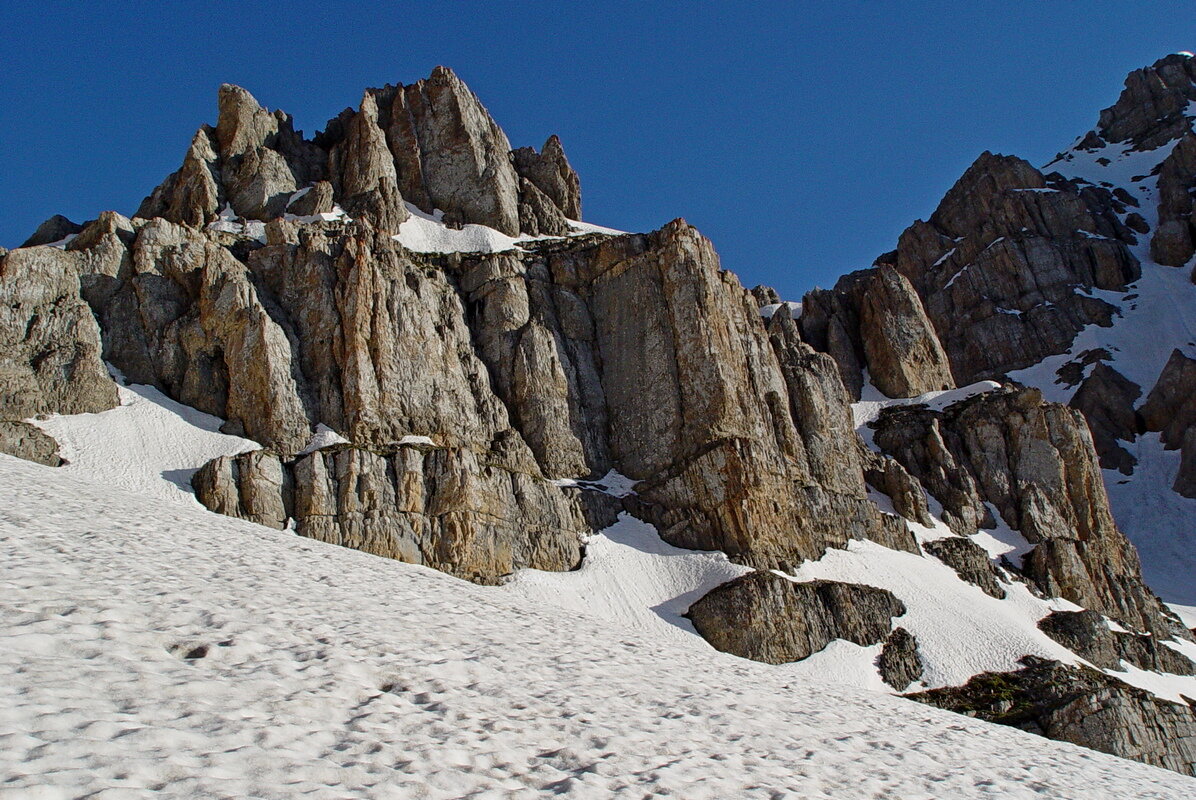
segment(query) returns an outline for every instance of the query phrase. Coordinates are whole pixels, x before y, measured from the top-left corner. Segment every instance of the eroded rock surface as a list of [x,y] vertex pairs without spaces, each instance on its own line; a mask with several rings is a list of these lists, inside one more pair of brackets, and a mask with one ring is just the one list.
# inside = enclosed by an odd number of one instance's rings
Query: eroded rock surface
[[80,283],[77,268],[78,257],[56,248],[42,246],[12,250],[0,259],[0,420],[19,420],[43,413],[95,413],[118,405],[116,388],[101,360],[100,330],[87,304],[80,297]]
[[49,466],[58,466],[62,464],[57,441],[39,428],[27,422],[0,420],[0,452]]
[[1005,599],[1006,593],[998,582],[1000,576],[986,551],[974,542],[965,537],[948,537],[923,544],[923,549],[955,570],[962,579],[977,586],[987,594],[998,599]]
[[475,581],[492,583],[520,568],[560,571],[575,568],[581,560],[582,538],[591,531],[577,490],[566,493],[541,477],[484,463],[469,449],[408,445],[369,450],[341,445],[285,460],[264,450],[209,461],[192,479],[199,500],[213,510],[281,529],[292,519],[297,534],[383,556],[425,565]]

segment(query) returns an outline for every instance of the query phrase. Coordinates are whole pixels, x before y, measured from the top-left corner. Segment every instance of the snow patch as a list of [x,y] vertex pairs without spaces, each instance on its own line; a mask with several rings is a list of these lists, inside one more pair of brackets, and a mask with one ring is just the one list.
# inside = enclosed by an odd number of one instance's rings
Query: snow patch
[[347,444],[350,442],[332,429],[323,423],[319,423],[305,448],[295,455],[300,456],[307,455],[324,448],[340,444]]

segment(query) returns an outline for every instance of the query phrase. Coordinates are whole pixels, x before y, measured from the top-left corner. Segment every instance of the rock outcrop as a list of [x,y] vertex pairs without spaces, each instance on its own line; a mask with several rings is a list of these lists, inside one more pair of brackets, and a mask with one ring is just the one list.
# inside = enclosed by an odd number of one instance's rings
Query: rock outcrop
[[42,246],[12,250],[0,260],[0,420],[18,420],[44,413],[95,413],[117,405],[117,391],[101,359],[101,333],[87,304],[80,297],[80,282],[74,254],[51,247]]
[[578,491],[565,492],[539,476],[485,463],[470,449],[401,444],[373,450],[344,446],[320,450],[285,461],[264,450],[209,461],[193,478],[197,498],[212,510],[282,529],[290,519],[299,535],[413,563],[424,564],[477,582],[492,583],[520,568],[567,571],[580,563],[583,537],[591,531]]
[[894,629],[885,642],[877,662],[878,671],[885,683],[899,691],[904,691],[913,683],[922,679],[924,669],[917,648],[916,638],[903,628],[899,627]]
[[987,552],[974,542],[965,537],[948,537],[923,544],[923,549],[955,570],[961,579],[978,587],[987,594],[998,599],[1005,599],[1006,593],[999,583],[1000,575],[994,566]]
[[1056,611],[1038,622],[1038,627],[1053,639],[1098,667],[1115,671],[1123,671],[1123,661],[1141,669],[1181,675],[1196,675],[1196,663],[1155,637],[1112,630],[1099,613],[1091,611]]
[[59,454],[59,448],[56,440],[34,425],[24,421],[0,420],[0,453],[11,455],[48,466],[60,466],[63,462]]
[[550,199],[557,209],[568,219],[581,220],[581,195],[579,178],[566,157],[560,139],[553,134],[547,140],[539,153],[529,146],[512,151],[513,162],[517,173]]
[[801,660],[822,649],[833,640],[843,639],[865,646],[884,642],[892,629],[891,618],[905,614],[905,606],[888,591],[868,586],[827,581],[796,583],[770,572],[756,571],[717,587],[691,606],[687,614],[699,633],[718,650],[765,663],[778,664]]
[[1161,438],[1167,449],[1177,449],[1183,445],[1185,433],[1196,424],[1196,361],[1177,349],[1172,352],[1157,381],[1139,410],[1146,430],[1161,432]]
[[[1084,186],[1044,175],[1022,159],[984,152],[946,195],[928,221],[917,221],[901,235],[897,250],[878,259],[879,268],[843,277],[833,290],[811,292],[803,302],[803,334],[813,346],[836,357],[850,387],[860,381],[850,374],[872,364],[857,345],[849,355],[849,343],[883,339],[872,334],[855,300],[872,274],[895,268],[914,289],[958,386],[1035,364],[1046,356],[1066,351],[1083,326],[1110,324],[1115,308],[1076,289],[1121,289],[1140,275],[1140,266],[1126,245],[1137,240],[1116,214],[1125,211],[1124,201],[1102,187]],[[922,343],[910,352],[935,354],[934,339],[923,334],[915,313],[902,315],[920,333],[911,340]],[[946,371],[936,367],[925,374],[933,378],[908,388],[938,388]],[[905,298],[896,308],[918,308],[912,297]],[[912,362],[934,364],[936,354]]]
[[878,420],[875,441],[882,450],[895,458],[944,505],[943,519],[959,534],[995,525],[994,512],[1035,546],[1021,564],[1023,573],[1047,595],[1061,597],[1102,613],[1132,629],[1152,632],[1165,638],[1176,632],[1177,625],[1142,581],[1137,553],[1114,524],[1088,428],[1079,412],[1044,400],[1036,389],[1005,389],[972,397],[938,412],[918,406],[888,409]]
[[[245,89],[225,84],[219,91],[219,117],[215,127],[204,125],[196,134],[179,169],[142,202],[136,216],[148,219],[158,217],[197,228],[214,221],[226,206],[239,218],[267,221],[288,213],[304,217],[332,211],[321,183],[333,188],[332,201],[353,218],[367,219],[376,229],[393,232],[408,217],[407,202],[429,214],[439,209],[448,225],[483,224],[512,236],[521,234],[560,236],[570,232],[566,219],[581,219],[580,184],[557,137],[550,137],[539,154],[529,147],[512,152],[506,136],[475,96],[451,70],[438,66],[429,78],[410,85],[367,89],[358,109],[346,109],[311,140],[305,139],[285,113],[268,111]],[[37,234],[40,238],[66,229],[60,225]],[[311,197],[304,203],[297,194],[304,191]]]
[[857,398],[863,381],[859,372],[866,367],[875,387],[889,397],[910,397],[955,386],[948,361],[919,297],[908,280],[889,265],[884,265],[875,269],[854,273],[841,279],[833,292],[815,291],[808,294],[803,302],[801,325],[804,338],[835,359],[845,384]]
[[1138,416],[1133,408],[1141,392],[1140,387],[1103,362],[1097,362],[1089,375],[1081,384],[1069,403],[1071,407],[1080,411],[1088,422],[1102,468],[1117,469],[1128,476],[1138,461],[1118,442],[1135,440],[1138,432]]
[[44,221],[36,230],[20,247],[25,248],[60,242],[73,234],[77,234],[83,227],[73,222],[64,216],[56,214]]
[[[892,624],[906,607],[888,590],[830,581],[795,583],[778,574],[858,539],[923,556],[907,521],[933,527],[938,512],[958,535],[925,543],[924,550],[996,599],[1011,576],[1092,610],[1052,614],[1042,630],[1095,664],[1188,673],[1196,668],[1165,641],[1189,635],[1143,584],[1135,551],[1112,523],[1098,462],[1129,472],[1134,459],[1123,445],[1147,427],[1184,452],[1176,488],[1196,495],[1196,432],[1190,359],[1177,352],[1138,414],[1139,388],[1107,364],[1111,350],[1092,347],[1059,368],[1060,381],[1078,388],[1069,408],[1017,387],[985,393],[935,412],[924,404],[888,408],[875,424],[875,452],[856,434],[850,404],[869,380],[889,397],[912,397],[994,376],[1067,351],[1084,326],[1109,324],[1117,309],[1091,291],[1122,289],[1141,272],[1129,246],[1151,230],[1130,193],[1043,173],[1017,158],[983,154],[926,221],[917,221],[876,264],[790,305],[765,286],[748,291],[721,266],[711,243],[680,219],[650,234],[581,233],[580,183],[558,140],[516,151],[479,101],[451,71],[438,67],[426,81],[371,89],[310,140],[237,86],[221,87],[217,123],[198,130],[180,168],[153,191],[132,221],[109,211],[83,226],[52,218],[31,240],[56,243],[0,254],[0,449],[57,464],[56,444],[23,418],[42,413],[103,410],[117,401],[100,354],[129,378],[226,420],[224,431],[254,438],[263,449],[212,460],[193,476],[197,498],[214,511],[490,584],[520,569],[569,570],[579,566],[586,536],[626,511],[651,524],[674,546],[720,552],[756,570],[693,601],[687,615],[717,649],[772,663],[801,660],[838,638],[877,648],[876,670],[900,691],[934,673],[909,632]],[[1086,673],[1050,670],[1019,683],[1037,730],[1184,769],[1186,711]],[[1145,143],[1171,129],[1187,62],[1157,65],[1126,91],[1150,94],[1149,113],[1118,106],[1079,147],[1100,148],[1120,134]],[[1192,145],[1180,142],[1160,169],[1160,221],[1153,245],[1175,262],[1192,248]],[[422,252],[424,225],[438,225],[444,241],[472,241],[480,224],[519,240],[500,252]],[[967,535],[1005,523],[1026,537],[1030,552],[999,567]],[[597,491],[612,473],[635,492]],[[1102,614],[1134,632],[1109,629]]]
[[1127,142],[1142,150],[1155,149],[1184,135],[1191,128],[1186,116],[1189,103],[1196,100],[1196,88],[1192,85],[1196,77],[1196,64],[1189,55],[1177,53],[1162,58],[1149,67],[1133,71],[1127,76],[1124,89],[1115,104],[1101,112],[1097,129],[1091,133],[1096,147],[1106,142]]
[[986,673],[973,677],[965,686],[939,689],[908,695],[913,700],[1018,728],[1059,740],[1196,776],[1196,714],[1189,705],[1160,700],[1147,693],[1090,668],[1067,666],[1057,662],[1028,657],[1022,661],[1026,668],[1010,673]]

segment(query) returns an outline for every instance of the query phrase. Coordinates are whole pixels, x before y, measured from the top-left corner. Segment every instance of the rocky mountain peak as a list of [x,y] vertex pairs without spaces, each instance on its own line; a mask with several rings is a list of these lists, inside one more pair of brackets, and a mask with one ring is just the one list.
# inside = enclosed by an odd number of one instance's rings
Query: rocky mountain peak
[[508,235],[563,235],[581,214],[580,183],[557,137],[551,137],[539,154],[527,147],[514,154],[505,134],[478,99],[452,70],[438,66],[426,80],[367,89],[357,109],[347,108],[310,141],[294,130],[290,116],[281,111],[268,112],[246,89],[226,83],[218,91],[218,120],[215,128],[204,126],[196,135],[181,167],[143,202],[137,215],[146,218],[158,216],[189,225],[213,223],[226,207],[238,218],[266,221],[290,214],[290,205],[325,180],[333,187],[333,203],[351,217],[367,218],[375,227],[394,232],[408,217],[407,202],[429,215],[440,211],[448,225],[482,224]]
[[1096,132],[1104,142],[1130,142],[1137,148],[1143,150],[1153,149],[1177,138],[1190,129],[1188,105],[1196,99],[1196,61],[1190,53],[1176,53],[1164,57],[1150,66],[1131,72],[1126,79],[1125,87],[1116,103],[1101,112]]

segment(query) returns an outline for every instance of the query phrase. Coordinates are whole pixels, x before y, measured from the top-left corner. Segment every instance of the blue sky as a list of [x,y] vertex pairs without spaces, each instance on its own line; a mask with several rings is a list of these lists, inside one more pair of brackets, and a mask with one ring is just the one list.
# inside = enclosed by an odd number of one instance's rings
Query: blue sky
[[984,2],[589,2],[309,2],[111,3],[1,2],[0,18],[8,34],[0,92],[0,149],[4,164],[0,195],[0,245],[14,247],[53,212],[82,221],[109,207],[130,214],[145,194],[178,164],[196,127],[215,120],[216,88],[224,81],[245,86],[270,108],[284,108],[309,135],[345,106],[358,104],[362,87],[418,80],[439,63],[453,67],[485,103],[516,146],[535,145],[557,132],[582,179],[585,218],[625,230],[650,230],[680,215],[700,227],[746,284],[769,283],[791,299],[852,269],[866,267],[916,218],[928,216],[943,193],[982,150],[1015,153],[1039,165],[1095,124],[1098,110],[1114,101],[1127,72],[1176,50],[1196,50],[1196,19],[1190,2]]

